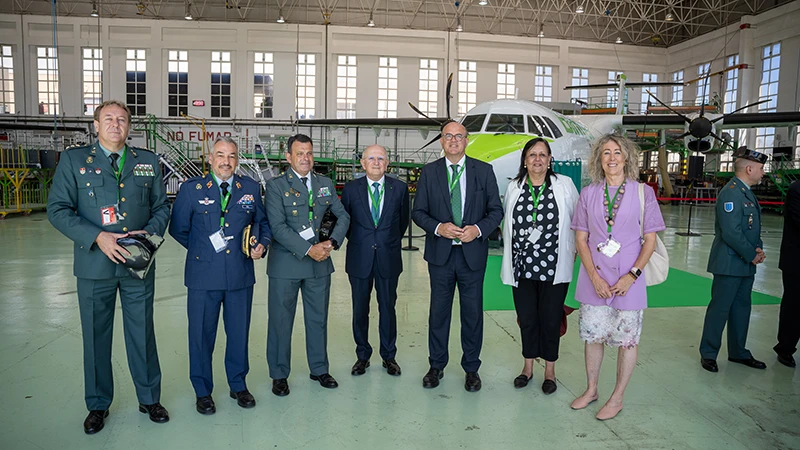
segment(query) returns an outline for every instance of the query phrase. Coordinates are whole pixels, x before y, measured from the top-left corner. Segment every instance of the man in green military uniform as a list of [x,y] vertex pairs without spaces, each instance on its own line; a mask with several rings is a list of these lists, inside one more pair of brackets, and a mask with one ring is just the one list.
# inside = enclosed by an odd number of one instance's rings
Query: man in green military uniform
[[759,183],[764,174],[764,166],[768,155],[741,147],[734,154],[735,177],[719,192],[716,205],[715,238],[712,245],[707,270],[713,274],[712,297],[706,312],[700,350],[702,368],[712,372],[718,372],[716,360],[721,344],[722,333],[727,321],[728,335],[728,360],[758,369],[765,369],[767,365],[755,359],[745,347],[749,325],[751,306],[751,294],[757,265],[763,262],[765,258],[761,236],[761,208],[750,187]]
[[[326,388],[335,388],[339,385],[330,374],[327,353],[327,324],[331,277],[334,267],[329,257],[331,252],[342,244],[349,226],[350,218],[339,199],[332,180],[313,172],[313,147],[311,139],[307,135],[298,134],[288,139],[286,157],[291,167],[267,184],[265,203],[269,222],[273,235],[272,249],[268,257],[267,273],[269,277],[268,294],[268,318],[267,361],[275,395],[284,396],[289,394],[288,377],[290,372],[292,331],[297,303],[298,291],[302,289],[306,338],[306,347],[310,378]],[[320,241],[320,230],[324,214],[329,209],[338,218],[329,240]]]
[[131,234],[147,233],[164,236],[170,215],[162,175],[157,156],[153,152],[126,146],[131,114],[125,103],[111,100],[98,106],[94,114],[94,125],[99,139],[92,145],[74,148],[62,152],[48,200],[48,217],[52,225],[74,242],[74,274],[76,278],[83,339],[85,387],[85,400],[89,414],[84,423],[84,433],[94,434],[103,428],[113,396],[111,353],[116,294],[120,293],[128,362],[139,402],[139,410],[156,422],[169,421],[167,410],[159,403],[161,375],[153,326],[154,266],[143,280],[134,278],[123,265],[127,252],[116,240]]

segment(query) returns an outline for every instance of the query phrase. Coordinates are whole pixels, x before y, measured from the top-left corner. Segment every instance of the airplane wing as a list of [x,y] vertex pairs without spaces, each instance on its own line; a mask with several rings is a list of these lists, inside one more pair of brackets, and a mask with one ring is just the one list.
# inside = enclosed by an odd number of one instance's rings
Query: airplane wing
[[[626,82],[624,86],[631,88],[643,87],[670,86],[683,86],[685,82]],[[563,90],[591,89],[614,88],[619,88],[619,83],[612,83],[608,84],[579,85],[567,86]]]
[[[425,129],[439,129],[441,125],[425,118],[365,118],[343,119],[301,119],[296,122],[301,126],[308,126],[313,125],[335,127],[333,128],[346,127],[385,128],[402,128]],[[434,119],[442,123],[448,120],[447,118],[436,118]]]
[[[800,112],[774,112],[772,113],[737,113],[725,118],[722,122],[722,129],[728,129],[767,127],[781,127],[796,126],[800,125]],[[634,128],[639,127],[657,129],[667,129],[684,128],[685,122],[681,117],[671,114],[653,114],[649,115],[626,115],[622,117],[622,128]],[[714,115],[711,117],[716,117],[720,115]]]

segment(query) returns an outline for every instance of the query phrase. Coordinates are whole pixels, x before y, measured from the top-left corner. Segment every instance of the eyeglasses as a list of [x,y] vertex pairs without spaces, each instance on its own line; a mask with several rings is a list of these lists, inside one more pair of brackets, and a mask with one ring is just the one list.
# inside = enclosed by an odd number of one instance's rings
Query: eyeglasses
[[455,139],[458,143],[458,141],[462,141],[465,137],[465,135],[458,133],[460,134],[454,134],[456,135],[449,133],[443,135],[444,139],[449,141]]

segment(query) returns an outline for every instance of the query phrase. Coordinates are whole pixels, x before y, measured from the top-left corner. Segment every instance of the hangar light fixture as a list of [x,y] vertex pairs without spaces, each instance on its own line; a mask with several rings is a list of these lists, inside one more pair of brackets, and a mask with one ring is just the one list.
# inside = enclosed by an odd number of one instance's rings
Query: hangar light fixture
[[367,26],[370,27],[375,27],[375,22],[374,22],[372,13],[370,13],[369,22],[368,20]]
[[278,23],[285,23],[285,19],[282,13],[282,10],[280,10],[279,13],[279,18],[275,21]]
[[673,21],[674,19],[674,14],[673,16],[672,12],[668,12],[665,17],[665,20],[668,21]]
[[96,1],[93,1],[92,4],[92,9],[90,15],[92,17],[99,17],[99,14]]
[[186,0],[185,5],[185,20],[193,20],[193,17],[191,11],[191,3],[187,0]]
[[488,0],[480,0],[478,3],[479,6],[484,6],[488,5]]
[[579,14],[584,13],[584,5],[580,3],[579,3],[576,8],[575,12]]
[[457,21],[457,25],[455,31],[457,32],[461,32],[463,31],[463,27],[461,23],[460,17],[458,17]]
[[542,38],[545,36],[544,31],[544,29],[543,24],[540,24],[539,31],[537,36],[540,38]]
[[618,44],[622,44],[623,42],[621,38],[621,37],[618,36],[616,39],[615,43]]

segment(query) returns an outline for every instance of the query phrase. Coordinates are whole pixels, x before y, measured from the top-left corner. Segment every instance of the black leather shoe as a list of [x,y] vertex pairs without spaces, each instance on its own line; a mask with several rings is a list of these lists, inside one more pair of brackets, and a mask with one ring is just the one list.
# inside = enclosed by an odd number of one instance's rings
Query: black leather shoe
[[256,402],[252,394],[246,389],[238,392],[230,392],[230,397],[237,400],[238,405],[243,408],[251,408],[255,406]]
[[476,392],[480,390],[482,385],[480,377],[477,372],[468,372],[466,375],[465,385],[465,389],[469,392]]
[[527,386],[532,377],[529,377],[523,374],[520,374],[519,376],[514,379],[514,387],[518,389],[523,388]]
[[383,359],[382,366],[387,369],[387,373],[390,375],[397,376],[401,375],[401,369],[399,365],[394,358],[390,359],[384,360]]
[[744,359],[728,358],[729,361],[745,365],[752,368],[759,369],[766,369],[767,365],[763,362],[754,359],[752,356],[748,359]]
[[91,410],[83,423],[84,428],[84,432],[89,435],[94,434],[100,431],[104,428],[104,420],[109,414],[109,410]]
[[351,369],[351,375],[361,375],[365,374],[366,368],[370,367],[370,363],[369,360],[364,360],[358,359]]
[[542,385],[542,390],[544,394],[549,395],[553,393],[557,390],[557,385],[554,380],[545,379]]
[[714,373],[718,372],[718,367],[717,363],[714,359],[702,358],[701,359],[701,366],[706,370],[710,372],[714,372]]
[[196,408],[198,413],[205,415],[210,415],[215,413],[216,411],[215,403],[210,395],[206,396],[198,397],[196,401]]
[[439,380],[443,378],[445,372],[441,369],[431,368],[423,378],[423,388],[436,388],[439,384]]
[[158,402],[150,405],[139,404],[139,411],[148,414],[151,421],[158,423],[165,423],[169,421],[168,411]]
[[334,377],[327,373],[320,375],[315,375],[311,374],[310,377],[311,380],[318,381],[322,387],[330,389],[337,388],[338,384]]
[[284,396],[289,395],[290,391],[287,379],[283,378],[284,379],[274,379],[273,384],[272,391],[274,395],[279,396]]
[[777,357],[778,362],[786,366],[791,368],[795,368],[796,367],[796,363],[792,355],[790,354],[778,354]]

